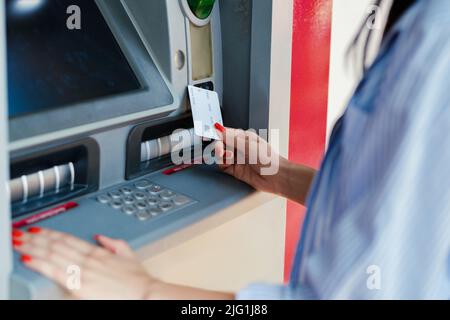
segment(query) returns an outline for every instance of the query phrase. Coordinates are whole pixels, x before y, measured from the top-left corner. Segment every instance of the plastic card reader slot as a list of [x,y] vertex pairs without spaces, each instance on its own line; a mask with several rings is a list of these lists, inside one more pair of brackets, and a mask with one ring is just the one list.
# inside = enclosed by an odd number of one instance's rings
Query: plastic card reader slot
[[169,154],[178,152],[182,150],[190,149],[193,147],[198,146],[202,144],[201,138],[196,136],[193,129],[185,130],[178,130],[170,136],[165,136],[158,139],[155,139],[143,142],[141,145],[141,162],[145,162],[169,155]]
[[74,164],[71,162],[67,164],[59,166],[55,166],[49,169],[36,172],[36,173],[22,176],[9,182],[9,189],[10,199],[13,204],[19,202],[25,204],[32,200],[37,198],[41,199],[50,194],[58,194],[63,190],[68,189],[73,190],[75,182],[75,169]]

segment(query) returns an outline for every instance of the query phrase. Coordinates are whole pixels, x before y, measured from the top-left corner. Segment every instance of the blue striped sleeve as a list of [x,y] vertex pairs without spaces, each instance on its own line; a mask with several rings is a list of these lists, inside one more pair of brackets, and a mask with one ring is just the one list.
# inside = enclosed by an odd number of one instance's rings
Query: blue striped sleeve
[[241,291],[237,295],[237,300],[260,300],[264,301],[279,300],[316,300],[317,298],[312,291],[305,287],[300,288],[296,288],[289,286],[276,285],[258,284],[254,284]]

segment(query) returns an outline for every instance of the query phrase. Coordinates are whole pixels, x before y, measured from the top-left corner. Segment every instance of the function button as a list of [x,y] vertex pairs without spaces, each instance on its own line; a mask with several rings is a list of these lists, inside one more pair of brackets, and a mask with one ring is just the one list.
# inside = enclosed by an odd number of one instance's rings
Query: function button
[[182,206],[187,204],[191,202],[191,199],[187,197],[182,195],[177,195],[173,200],[174,204],[178,206]]
[[158,195],[163,189],[161,186],[157,185],[153,185],[149,188],[149,192],[154,195]]
[[152,214],[148,211],[141,211],[137,213],[136,216],[140,221],[145,221],[151,218],[152,216]]
[[125,195],[131,195],[133,193],[133,189],[132,189],[129,187],[124,187],[120,189],[120,193],[121,192]]
[[107,204],[111,201],[111,197],[107,196],[109,195],[104,194],[103,195],[99,195],[97,198],[97,201],[103,204]]
[[141,201],[141,202],[136,203],[136,208],[137,206],[138,210],[144,210],[148,208],[148,206],[146,202]]
[[161,200],[160,199],[160,198],[152,196],[151,196],[147,198],[147,202],[149,206],[157,206]]
[[176,196],[176,195],[173,191],[169,190],[166,189],[161,192],[159,196],[164,200],[170,201],[170,200]]
[[137,210],[136,207],[132,206],[126,206],[123,208],[123,212],[128,215],[132,215],[136,214]]
[[123,198],[123,202],[128,205],[134,204],[136,201],[134,197],[130,196],[127,196]]
[[138,189],[143,190],[150,188],[152,185],[152,183],[150,181],[146,180],[142,180],[140,181],[139,181],[135,183],[135,187]]
[[156,208],[152,208],[147,211],[149,212],[151,216],[156,217],[162,214],[163,212],[160,208],[154,207]]
[[113,200],[110,204],[111,207],[115,209],[121,209],[123,206],[123,202],[121,200],[115,199],[117,200]]
[[161,202],[159,206],[159,208],[165,212],[166,212],[174,208],[174,205],[170,202]]
[[137,191],[133,193],[134,198],[139,201],[145,200],[147,198],[147,194],[145,192],[139,191]]
[[114,191],[109,192],[109,196],[114,199],[118,199],[122,198],[123,194],[119,191],[116,190]]

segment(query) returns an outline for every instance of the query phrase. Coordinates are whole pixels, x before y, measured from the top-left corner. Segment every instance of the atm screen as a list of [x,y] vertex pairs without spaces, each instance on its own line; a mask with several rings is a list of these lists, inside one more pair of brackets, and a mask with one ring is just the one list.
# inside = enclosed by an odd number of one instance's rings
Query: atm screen
[[[6,0],[9,110],[9,114],[11,118],[105,97],[138,90],[142,87],[94,0]],[[80,7],[79,15],[75,12],[67,13],[68,7],[73,5]],[[69,29],[68,24],[72,26],[78,26],[82,29]]]

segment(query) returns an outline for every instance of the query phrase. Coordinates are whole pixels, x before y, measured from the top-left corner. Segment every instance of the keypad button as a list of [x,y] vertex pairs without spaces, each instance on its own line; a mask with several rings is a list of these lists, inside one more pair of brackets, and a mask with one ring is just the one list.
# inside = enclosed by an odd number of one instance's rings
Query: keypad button
[[144,210],[148,208],[148,206],[146,202],[141,201],[141,202],[136,203],[136,208],[137,206],[138,210]]
[[152,215],[150,216],[156,217],[162,214],[163,212],[164,211],[159,208],[150,208],[148,212]]
[[110,203],[110,204],[112,208],[117,209],[121,209],[123,206],[123,202],[120,200],[116,200],[118,199],[114,200]]
[[191,202],[191,199],[187,197],[182,195],[177,195],[173,200],[174,204],[178,206],[182,206],[187,204]]
[[157,195],[164,189],[161,186],[157,185],[152,185],[148,190],[151,194],[156,195]]
[[151,196],[147,198],[147,202],[149,206],[157,206],[161,201],[161,199],[157,197],[153,196]]
[[123,212],[128,215],[134,215],[137,211],[136,207],[132,206],[126,206],[123,208]]
[[129,187],[124,187],[119,190],[125,195],[131,195],[133,193],[133,189],[132,189]]
[[168,190],[166,189],[161,192],[159,196],[164,200],[169,201],[177,195],[173,192],[174,191]]
[[167,214],[183,206],[193,203],[193,200],[183,195],[179,195],[175,192],[159,185],[155,184],[147,179],[143,179],[133,184],[124,186],[119,189],[103,194],[97,196],[96,201],[103,204],[108,205],[112,208],[121,211],[127,215],[132,216],[141,221],[145,221],[163,214]]
[[97,201],[103,204],[107,204],[111,201],[111,197],[110,197],[107,195],[100,195],[97,197]]
[[165,212],[169,211],[169,210],[173,209],[174,205],[170,202],[162,202],[161,204],[160,202],[159,208]]
[[136,216],[140,221],[145,221],[151,218],[152,216],[152,214],[148,211],[141,211],[137,213]]
[[146,193],[141,191],[136,191],[138,192],[134,192],[133,194],[136,200],[141,201],[146,199],[147,198],[147,194]]
[[133,197],[131,196],[127,196],[123,198],[123,202],[128,205],[134,204],[136,201],[137,200]]
[[144,190],[149,188],[153,185],[152,184],[150,181],[146,180],[142,180],[140,181],[136,183],[135,182],[135,186],[137,189]]
[[113,191],[109,192],[109,196],[114,199],[121,199],[123,195],[121,192],[116,190],[117,191]]

